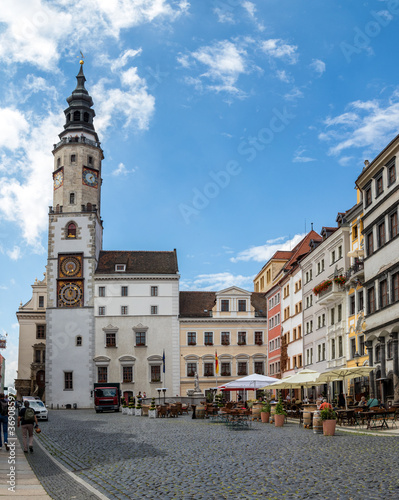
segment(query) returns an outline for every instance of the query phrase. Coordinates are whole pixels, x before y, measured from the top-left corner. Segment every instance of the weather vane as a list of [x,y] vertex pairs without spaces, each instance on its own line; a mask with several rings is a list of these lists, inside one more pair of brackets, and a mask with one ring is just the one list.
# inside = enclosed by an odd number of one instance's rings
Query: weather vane
[[[79,61],[82,66],[84,64],[84,60],[85,56],[83,55],[82,51],[80,51],[81,57],[80,61]],[[80,57],[78,56],[77,56],[78,58]]]

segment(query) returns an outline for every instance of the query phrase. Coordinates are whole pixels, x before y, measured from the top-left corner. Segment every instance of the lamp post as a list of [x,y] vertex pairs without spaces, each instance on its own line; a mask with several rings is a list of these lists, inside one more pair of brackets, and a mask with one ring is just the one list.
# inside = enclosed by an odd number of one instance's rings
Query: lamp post
[[167,388],[162,388],[162,389],[164,396],[164,405],[165,403],[165,396]]
[[159,400],[159,404],[160,404],[160,400],[161,394],[162,389],[161,388],[157,388]]

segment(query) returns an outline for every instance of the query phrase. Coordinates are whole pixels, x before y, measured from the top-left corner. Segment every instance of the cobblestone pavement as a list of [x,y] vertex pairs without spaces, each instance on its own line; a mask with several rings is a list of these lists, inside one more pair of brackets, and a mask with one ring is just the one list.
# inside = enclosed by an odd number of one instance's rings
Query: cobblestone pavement
[[[371,500],[385,498],[399,498],[399,439],[395,436],[358,435],[338,432],[335,437],[325,437],[290,422],[281,428],[255,422],[250,430],[230,430],[223,424],[211,423],[207,420],[192,420],[190,416],[181,416],[176,419],[151,419],[112,413],[95,414],[94,410],[51,411],[49,423],[43,423],[40,441],[57,460],[109,498],[128,499],[180,499],[184,500],[239,499],[276,499]],[[39,479],[43,481],[41,467],[34,467]],[[30,461],[36,460],[36,455],[29,457]],[[73,497],[52,496],[57,499]]]

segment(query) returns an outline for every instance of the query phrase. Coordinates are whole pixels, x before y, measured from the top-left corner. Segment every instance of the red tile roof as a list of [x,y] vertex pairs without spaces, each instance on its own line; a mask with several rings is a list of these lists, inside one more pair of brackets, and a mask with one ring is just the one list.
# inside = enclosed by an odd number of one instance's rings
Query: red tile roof
[[125,274],[178,274],[178,267],[176,250],[172,251],[101,251],[99,257],[96,274],[115,274],[115,264],[126,264]]

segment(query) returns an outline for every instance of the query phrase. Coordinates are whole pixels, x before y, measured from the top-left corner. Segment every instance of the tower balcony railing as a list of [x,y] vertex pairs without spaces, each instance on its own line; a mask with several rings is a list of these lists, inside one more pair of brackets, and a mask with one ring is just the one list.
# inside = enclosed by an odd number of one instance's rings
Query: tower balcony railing
[[63,137],[57,144],[53,144],[53,148],[54,150],[61,146],[62,145],[70,143],[82,143],[90,145],[96,147],[101,147],[101,143],[100,142],[89,139],[83,135],[80,136],[76,135],[75,136]]

